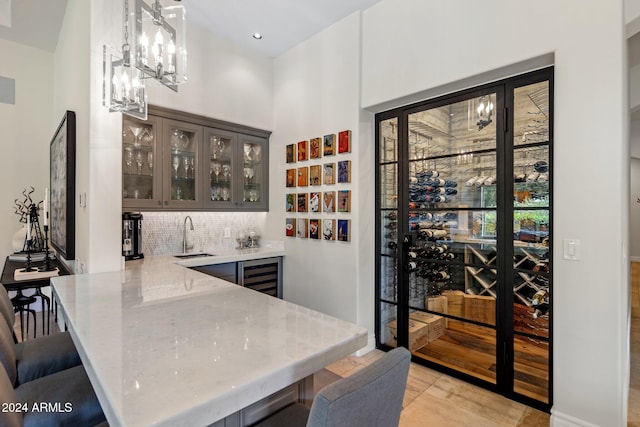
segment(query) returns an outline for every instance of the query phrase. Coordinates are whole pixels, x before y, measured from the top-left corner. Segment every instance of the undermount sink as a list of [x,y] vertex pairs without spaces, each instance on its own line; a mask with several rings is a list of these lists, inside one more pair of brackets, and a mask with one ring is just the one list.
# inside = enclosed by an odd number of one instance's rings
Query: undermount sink
[[204,257],[215,256],[215,255],[207,253],[191,253],[187,254],[175,255],[173,256],[182,259],[196,258],[200,257]]

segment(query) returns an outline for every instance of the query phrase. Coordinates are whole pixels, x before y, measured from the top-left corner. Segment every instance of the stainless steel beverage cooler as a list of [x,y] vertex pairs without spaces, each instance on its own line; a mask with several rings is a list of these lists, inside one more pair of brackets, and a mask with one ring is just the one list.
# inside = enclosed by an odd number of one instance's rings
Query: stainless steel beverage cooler
[[140,213],[125,212],[122,216],[123,223],[122,228],[122,254],[126,260],[144,259],[142,240],[142,225],[143,215]]

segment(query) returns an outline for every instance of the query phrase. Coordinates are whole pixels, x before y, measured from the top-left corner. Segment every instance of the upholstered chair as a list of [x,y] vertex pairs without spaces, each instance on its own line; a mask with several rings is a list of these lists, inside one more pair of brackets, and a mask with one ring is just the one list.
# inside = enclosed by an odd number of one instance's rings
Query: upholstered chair
[[411,357],[409,350],[401,347],[388,352],[376,361],[347,377],[339,380],[319,391],[314,399],[310,410],[301,404],[293,404],[257,424],[260,427],[295,427],[299,426],[316,427],[351,427],[355,426],[378,427],[387,427],[398,426]]
[[70,336],[68,333],[60,333],[37,338],[16,344],[8,326],[3,320],[0,324],[0,361],[12,383],[16,386],[59,371],[80,365],[81,361]]
[[98,400],[83,367],[78,366],[43,377],[22,385],[14,389],[9,377],[4,369],[0,369],[0,402],[6,410],[0,411],[0,425],[7,427],[93,426],[100,425],[106,425],[105,417]]

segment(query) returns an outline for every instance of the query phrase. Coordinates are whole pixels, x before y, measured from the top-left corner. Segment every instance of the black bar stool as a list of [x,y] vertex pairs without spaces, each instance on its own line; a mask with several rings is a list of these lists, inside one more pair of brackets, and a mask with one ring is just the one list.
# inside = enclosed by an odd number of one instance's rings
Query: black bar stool
[[35,338],[36,334],[36,319],[35,310],[31,309],[30,306],[31,304],[36,302],[36,296],[27,296],[23,295],[21,290],[17,290],[17,295],[10,299],[11,300],[15,313],[19,313],[20,317],[21,339],[23,342],[25,338],[24,332],[25,328],[24,315],[26,312],[26,324],[27,338],[29,333],[29,313],[33,316],[34,329],[34,333],[33,337]]

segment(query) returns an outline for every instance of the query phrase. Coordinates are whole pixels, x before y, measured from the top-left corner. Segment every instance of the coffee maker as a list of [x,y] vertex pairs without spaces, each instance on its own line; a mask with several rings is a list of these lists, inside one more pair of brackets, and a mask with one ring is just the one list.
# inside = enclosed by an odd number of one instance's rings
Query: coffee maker
[[141,213],[125,212],[122,215],[123,224],[122,227],[122,254],[125,258],[125,260],[135,260],[144,258],[142,251],[142,222],[143,216]]

